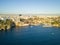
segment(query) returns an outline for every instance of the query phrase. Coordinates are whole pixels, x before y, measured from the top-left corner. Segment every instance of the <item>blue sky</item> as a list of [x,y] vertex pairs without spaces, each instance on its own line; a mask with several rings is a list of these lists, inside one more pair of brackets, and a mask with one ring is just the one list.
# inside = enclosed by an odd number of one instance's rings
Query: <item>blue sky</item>
[[30,14],[28,13],[37,14],[59,14],[60,12],[60,0],[0,0],[0,14],[18,14],[22,13],[23,14],[28,14],[26,13]]

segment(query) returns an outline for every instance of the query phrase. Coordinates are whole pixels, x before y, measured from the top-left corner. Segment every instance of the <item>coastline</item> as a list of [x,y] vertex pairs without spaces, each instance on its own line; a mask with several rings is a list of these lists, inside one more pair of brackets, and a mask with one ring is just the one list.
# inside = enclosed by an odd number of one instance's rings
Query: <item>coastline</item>
[[21,15],[17,16],[0,16],[0,30],[4,30],[7,29],[7,30],[13,27],[26,26],[32,25],[31,26],[33,25],[36,26],[43,24],[42,27],[60,27],[60,16],[26,16]]

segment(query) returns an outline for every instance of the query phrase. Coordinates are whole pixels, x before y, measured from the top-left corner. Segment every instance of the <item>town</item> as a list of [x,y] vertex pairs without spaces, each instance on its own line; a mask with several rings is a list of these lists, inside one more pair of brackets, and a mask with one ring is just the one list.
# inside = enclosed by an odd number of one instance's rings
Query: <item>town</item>
[[33,26],[42,25],[44,27],[60,27],[60,16],[28,16],[20,14],[17,16],[18,15],[13,15],[9,16],[11,15],[5,16],[7,15],[3,16],[5,15],[0,15],[0,30],[7,30],[13,27],[28,26],[35,25]]

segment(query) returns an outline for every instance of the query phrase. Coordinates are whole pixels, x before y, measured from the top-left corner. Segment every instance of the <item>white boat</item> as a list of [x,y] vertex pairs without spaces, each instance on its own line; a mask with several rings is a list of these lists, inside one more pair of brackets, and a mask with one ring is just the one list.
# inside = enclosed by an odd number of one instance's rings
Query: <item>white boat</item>
[[34,26],[29,26],[32,28]]

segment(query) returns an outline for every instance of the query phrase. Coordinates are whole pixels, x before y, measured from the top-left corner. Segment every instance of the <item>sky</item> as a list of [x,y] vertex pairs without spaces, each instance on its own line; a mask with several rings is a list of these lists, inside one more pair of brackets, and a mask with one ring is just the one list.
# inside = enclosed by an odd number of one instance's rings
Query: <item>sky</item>
[[60,14],[60,0],[0,0],[0,14],[30,14],[28,13],[33,14]]

